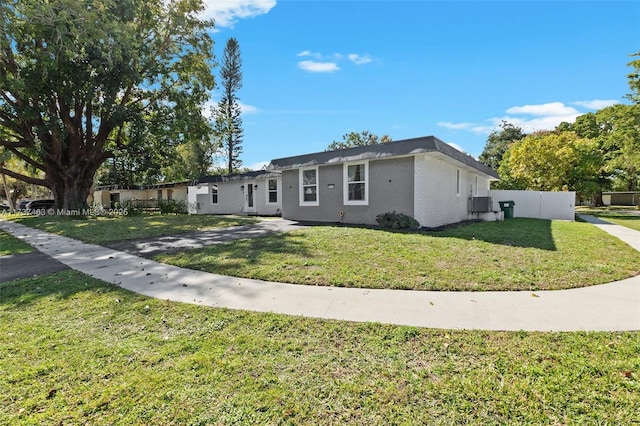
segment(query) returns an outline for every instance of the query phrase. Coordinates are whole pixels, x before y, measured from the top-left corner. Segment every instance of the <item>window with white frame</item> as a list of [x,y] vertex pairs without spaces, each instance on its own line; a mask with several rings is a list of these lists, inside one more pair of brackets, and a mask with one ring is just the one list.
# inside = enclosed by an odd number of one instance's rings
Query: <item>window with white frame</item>
[[276,204],[278,201],[278,183],[277,179],[268,179],[267,186],[267,193],[268,191],[267,197],[268,203],[272,204]]
[[213,204],[218,204],[218,186],[216,185],[212,185],[211,187],[211,191],[212,199],[211,197],[212,203]]
[[300,205],[319,205],[318,182],[318,167],[301,169],[300,170]]
[[460,196],[461,192],[461,176],[460,169],[457,169],[456,172],[456,195],[459,196]]
[[344,163],[344,176],[345,180],[344,187],[344,204],[349,205],[368,205],[368,162],[362,163]]

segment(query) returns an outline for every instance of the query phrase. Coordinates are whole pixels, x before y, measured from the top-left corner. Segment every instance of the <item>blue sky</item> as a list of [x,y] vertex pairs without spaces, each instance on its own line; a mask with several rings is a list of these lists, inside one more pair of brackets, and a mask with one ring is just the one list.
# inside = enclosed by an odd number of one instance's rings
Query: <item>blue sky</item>
[[242,164],[257,169],[271,159],[320,151],[347,132],[367,130],[379,135],[388,134],[395,140],[433,135],[477,157],[482,151],[488,134],[504,119],[529,131],[553,128],[562,121],[573,121],[577,116],[624,100],[629,90],[627,82],[629,55],[640,50],[640,2],[630,1],[423,1],[251,0],[209,0],[205,16],[216,19],[215,54],[220,60],[227,39],[234,36],[239,41],[243,63],[243,87],[238,94],[243,107],[244,138]]

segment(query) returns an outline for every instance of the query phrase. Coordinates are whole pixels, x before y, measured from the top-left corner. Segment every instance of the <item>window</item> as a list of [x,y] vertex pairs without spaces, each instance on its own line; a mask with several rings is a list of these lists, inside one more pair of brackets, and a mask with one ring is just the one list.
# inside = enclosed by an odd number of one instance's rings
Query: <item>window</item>
[[169,189],[167,191],[167,200],[169,201],[173,200],[172,199],[173,190]]
[[162,200],[162,190],[160,189],[158,190],[157,191],[157,198],[158,200]]
[[476,174],[475,179],[475,194],[476,196],[479,195],[478,181],[478,177]]
[[278,183],[277,179],[269,179],[267,183],[267,187],[268,197],[267,196],[268,203],[274,204],[278,202]]
[[216,185],[212,185],[211,188],[212,200],[212,204],[218,204],[218,186]]
[[313,168],[303,169],[300,170],[300,205],[319,205],[318,194],[318,171],[317,166]]
[[364,163],[352,164],[344,164],[344,171],[345,183],[344,188],[344,204],[359,205],[368,205],[368,163]]
[[457,169],[456,172],[456,195],[459,196],[460,196],[461,190],[461,182],[460,169]]

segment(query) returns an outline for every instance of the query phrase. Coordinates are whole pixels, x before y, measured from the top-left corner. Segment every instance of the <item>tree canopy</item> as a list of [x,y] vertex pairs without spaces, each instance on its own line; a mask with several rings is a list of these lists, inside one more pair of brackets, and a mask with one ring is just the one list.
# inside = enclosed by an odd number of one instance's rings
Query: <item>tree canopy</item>
[[384,135],[380,137],[372,133],[368,130],[364,130],[358,133],[356,132],[352,132],[342,135],[342,141],[334,141],[325,149],[328,151],[353,147],[371,145],[381,143],[387,143],[392,141],[392,138],[388,135]]
[[565,190],[576,191],[579,197],[589,197],[598,190],[598,176],[603,160],[597,148],[597,143],[590,139],[581,138],[574,132],[560,132],[548,131],[531,134],[513,144],[505,154],[498,171],[502,180],[500,188],[548,191],[560,191]]
[[504,154],[513,143],[525,137],[525,134],[521,128],[504,120],[500,125],[500,129],[492,131],[487,138],[487,142],[483,151],[479,157],[479,161],[495,170],[499,168],[501,162]]
[[[574,123],[563,122],[550,132],[541,132],[523,137],[521,130],[503,122],[503,130],[491,133],[480,159],[486,164],[495,168],[497,163],[501,181],[492,186],[500,189],[575,190],[582,199],[594,194],[596,204],[600,203],[602,190],[637,191],[640,179],[640,59],[628,63],[635,69],[628,76],[631,93],[626,96],[633,104],[615,104],[577,117]],[[510,126],[510,130],[518,130],[515,134],[520,140],[513,141],[511,137],[506,137],[506,126]],[[639,57],[640,52],[631,56]]]
[[67,209],[84,207],[97,170],[103,162],[121,152],[133,153],[148,152],[160,146],[175,146],[191,138],[206,139],[211,128],[200,112],[214,84],[211,68],[213,64],[212,41],[207,32],[214,23],[198,18],[204,4],[199,0],[171,0],[160,2],[141,0],[59,0],[48,2],[37,0],[5,0],[0,12],[0,146],[43,173],[43,178],[28,176],[4,166],[1,171],[9,176],[50,188],[56,200],[56,207]]

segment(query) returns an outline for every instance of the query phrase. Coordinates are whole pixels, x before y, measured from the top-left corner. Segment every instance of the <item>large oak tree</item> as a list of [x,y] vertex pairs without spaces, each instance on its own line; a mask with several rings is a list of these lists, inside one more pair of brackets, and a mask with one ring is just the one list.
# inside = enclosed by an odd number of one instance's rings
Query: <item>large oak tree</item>
[[191,130],[207,132],[201,109],[215,83],[211,74],[213,42],[207,32],[214,23],[199,18],[203,5],[202,0],[173,0],[159,1],[137,0],[2,0],[0,11],[0,147],[44,173],[44,179],[27,176],[5,166],[0,171],[8,176],[51,188],[58,208],[73,209],[84,207],[96,172],[102,163],[119,151],[139,152],[163,144],[179,143]]

